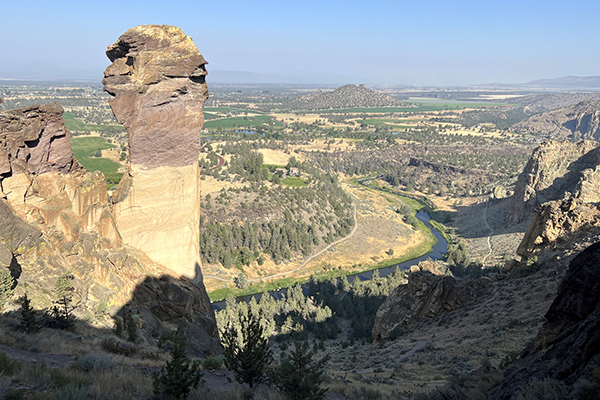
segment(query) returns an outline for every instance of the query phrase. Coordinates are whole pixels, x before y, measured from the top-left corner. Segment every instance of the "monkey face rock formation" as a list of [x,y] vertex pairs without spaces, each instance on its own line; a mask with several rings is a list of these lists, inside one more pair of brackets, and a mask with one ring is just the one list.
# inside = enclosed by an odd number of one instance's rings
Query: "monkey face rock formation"
[[124,243],[145,252],[152,260],[165,266],[176,274],[192,278],[199,272],[199,236],[200,186],[198,160],[200,145],[200,132],[204,120],[202,107],[208,96],[205,80],[207,63],[194,44],[179,28],[165,25],[146,25],[130,29],[108,48],[106,53],[112,64],[105,70],[103,82],[105,91],[114,96],[109,102],[117,119],[127,130],[129,137],[130,166],[129,177],[125,177],[113,197],[113,214]]

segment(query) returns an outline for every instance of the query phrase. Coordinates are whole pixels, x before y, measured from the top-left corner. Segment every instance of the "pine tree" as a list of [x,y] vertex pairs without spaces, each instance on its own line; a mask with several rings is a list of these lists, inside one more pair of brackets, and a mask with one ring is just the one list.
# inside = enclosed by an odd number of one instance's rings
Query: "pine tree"
[[311,351],[307,342],[300,343],[296,341],[294,348],[289,356],[284,358],[281,363],[274,371],[273,376],[273,380],[276,386],[286,393],[291,400],[316,400],[323,399],[327,389],[319,387],[323,381],[326,366],[331,356],[327,354],[319,360],[314,360],[317,351],[314,347]]
[[263,328],[260,323],[260,317],[256,317],[249,313],[240,317],[240,326],[239,331],[241,338],[238,337],[238,330],[231,324],[221,332],[222,342],[225,348],[225,364],[229,370],[233,372],[236,380],[241,383],[247,383],[251,388],[256,384],[263,382],[266,378],[266,372],[268,367],[272,361],[272,354],[268,346],[268,339],[265,338]]
[[167,362],[165,367],[162,367],[160,373],[153,373],[153,383],[154,393],[158,395],[166,395],[170,399],[182,400],[187,398],[192,388],[197,387],[203,374],[201,370],[199,361],[192,362],[187,356],[185,351],[186,347],[186,341],[183,331],[179,328],[173,340],[173,345],[170,351],[171,360]]
[[42,328],[36,318],[35,311],[31,305],[31,303],[26,294],[25,294],[17,300],[21,307],[21,321],[27,333],[32,333],[37,332]]
[[55,295],[57,299],[54,303],[56,304],[52,309],[52,314],[56,321],[60,324],[62,328],[69,328],[72,324],[72,312],[75,307],[72,306],[74,286],[73,283],[74,277],[71,271],[66,271],[58,277],[55,283]]

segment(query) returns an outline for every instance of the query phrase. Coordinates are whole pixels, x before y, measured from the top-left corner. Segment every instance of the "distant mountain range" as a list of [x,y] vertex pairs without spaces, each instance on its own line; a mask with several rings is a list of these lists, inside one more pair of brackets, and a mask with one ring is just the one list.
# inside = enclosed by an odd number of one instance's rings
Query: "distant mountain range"
[[567,87],[580,88],[600,88],[600,76],[590,76],[586,77],[574,76],[566,76],[553,79],[544,79],[532,81],[524,84],[528,86],[545,87],[562,87],[569,88]]

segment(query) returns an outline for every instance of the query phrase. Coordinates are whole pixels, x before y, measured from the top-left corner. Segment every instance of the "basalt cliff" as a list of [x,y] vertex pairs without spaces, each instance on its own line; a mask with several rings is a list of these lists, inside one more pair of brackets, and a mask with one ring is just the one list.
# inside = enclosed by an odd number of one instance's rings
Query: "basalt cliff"
[[541,144],[533,153],[523,171],[518,178],[506,219],[508,224],[516,224],[529,219],[533,216],[534,210],[542,204],[547,202],[570,198],[580,199],[584,202],[600,202],[600,143],[593,141],[581,141],[574,143],[563,141],[548,141]]
[[128,129],[132,165],[111,200],[107,194],[103,173],[85,171],[73,156],[69,142],[70,134],[61,117],[63,110],[57,103],[0,112],[0,267],[8,269],[16,282],[15,294],[6,309],[17,309],[14,299],[26,293],[31,299],[35,308],[46,308],[52,305],[55,281],[62,273],[71,272],[74,277],[76,315],[101,325],[108,321],[97,313],[106,306],[111,317],[119,319],[124,308],[134,311],[140,336],[148,342],[154,342],[163,331],[185,325],[189,345],[208,354],[215,354],[221,351],[214,313],[202,281],[198,260],[199,184],[197,165],[203,101],[207,97],[204,60],[191,40],[178,28],[167,26],[142,26],[128,31],[107,52],[115,62],[107,70],[105,85],[115,96],[112,103],[115,113]]
[[518,123],[514,127],[518,132],[529,133],[540,133],[550,135],[554,138],[558,139],[581,140],[579,139],[596,140],[600,139],[600,101],[597,101],[597,94],[595,100],[585,100],[573,105],[536,115]]

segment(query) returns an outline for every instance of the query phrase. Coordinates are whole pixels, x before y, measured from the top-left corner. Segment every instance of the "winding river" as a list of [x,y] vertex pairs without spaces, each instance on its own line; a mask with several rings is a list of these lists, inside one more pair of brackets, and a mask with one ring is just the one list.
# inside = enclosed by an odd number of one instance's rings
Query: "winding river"
[[[419,257],[397,264],[391,266],[378,269],[380,276],[383,277],[387,276],[394,272],[397,267],[404,271],[414,265],[429,258],[435,260],[441,259],[447,251],[448,244],[439,231],[429,223],[430,217],[426,212],[421,210],[415,216],[427,226],[432,232],[437,240],[431,251]],[[348,281],[351,282],[355,279],[368,280],[373,276],[373,270],[352,275],[348,275]],[[253,296],[258,302],[262,294],[258,293],[259,294],[241,296],[237,297],[238,300],[249,301]],[[280,298],[282,294],[286,292],[286,288],[270,291],[271,296],[275,298]],[[214,311],[225,309],[225,301],[213,302]],[[302,285],[303,291],[308,291],[307,284]]]

